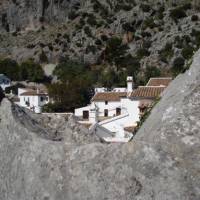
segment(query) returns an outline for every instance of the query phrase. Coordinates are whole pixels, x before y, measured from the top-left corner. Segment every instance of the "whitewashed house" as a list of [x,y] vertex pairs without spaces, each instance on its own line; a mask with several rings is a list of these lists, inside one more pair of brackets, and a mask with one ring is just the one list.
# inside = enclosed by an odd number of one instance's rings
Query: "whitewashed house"
[[4,92],[6,88],[11,86],[11,81],[8,77],[3,74],[0,74],[0,86]]
[[127,88],[115,88],[110,92],[96,92],[94,96],[91,101],[91,104],[85,107],[81,108],[75,110],[75,115],[80,118],[80,123],[85,124],[90,124],[94,126],[94,124],[98,124],[98,126],[101,126],[108,130],[112,133],[114,133],[115,137],[107,138],[103,138],[109,142],[126,142],[130,140],[132,136],[131,131],[132,133],[134,129],[137,125],[138,120],[139,121],[141,116],[147,108],[154,102],[156,98],[160,96],[161,94],[171,81],[171,78],[151,78],[146,86],[141,86],[136,89],[133,89],[133,77],[127,77]]
[[49,97],[47,92],[37,89],[23,88],[19,88],[18,90],[18,94],[19,102],[17,103],[18,105],[29,109],[35,112],[36,113],[41,113],[42,109],[42,107],[48,103],[49,103]]

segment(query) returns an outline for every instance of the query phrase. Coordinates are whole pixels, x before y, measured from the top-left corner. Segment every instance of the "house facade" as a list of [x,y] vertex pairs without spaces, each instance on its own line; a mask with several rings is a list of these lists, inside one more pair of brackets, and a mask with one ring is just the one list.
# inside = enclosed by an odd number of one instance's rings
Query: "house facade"
[[0,86],[4,92],[6,88],[11,86],[11,81],[8,77],[3,74],[0,74]]
[[38,89],[23,88],[19,88],[18,91],[18,96],[19,100],[18,105],[29,109],[35,112],[36,113],[41,113],[42,109],[42,107],[48,103],[49,103],[49,97],[47,92],[46,91],[42,91]]
[[[120,138],[131,137],[130,133],[134,130],[141,117],[144,113],[147,108],[159,97],[172,80],[171,78],[154,78],[150,79],[146,86],[141,86],[134,90],[133,83],[133,77],[127,77],[127,88],[115,88],[110,92],[96,92],[94,96],[91,101],[91,104],[85,107],[81,108],[75,110],[75,114],[80,120],[79,122],[83,124],[90,124],[92,125],[97,124],[103,127],[116,135],[115,140]],[[109,138],[112,140],[114,138]],[[119,141],[124,141],[123,139]]]

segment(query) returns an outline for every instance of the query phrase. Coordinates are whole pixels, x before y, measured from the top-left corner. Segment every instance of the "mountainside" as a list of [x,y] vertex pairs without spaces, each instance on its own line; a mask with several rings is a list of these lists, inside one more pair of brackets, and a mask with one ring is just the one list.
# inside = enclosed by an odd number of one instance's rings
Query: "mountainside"
[[[199,110],[200,104],[200,70],[199,66],[200,60],[200,51],[197,51],[191,69],[184,74],[180,75],[173,81],[165,92],[161,100],[152,111],[150,116],[135,137],[132,142],[122,145],[113,144],[109,145],[100,143],[80,127],[76,129],[74,123],[62,131],[62,140],[56,140],[55,133],[51,134],[47,129],[42,126],[20,108],[13,105],[7,100],[3,100],[0,110],[0,183],[0,199],[5,200],[27,199],[32,200],[80,200],[91,200],[95,199],[100,200],[111,199],[120,200],[124,199],[137,200],[162,200],[166,199],[187,200],[200,200],[200,154],[199,156],[200,144],[199,124],[200,118]],[[84,137],[78,142],[71,137],[75,133],[81,135],[86,133],[88,137]]]
[[122,38],[123,44],[127,44],[129,48],[128,52],[140,63],[142,68],[149,66],[154,66],[165,70],[174,65],[183,65],[187,65],[188,61],[200,45],[200,33],[199,4],[198,0],[163,1],[159,0],[154,1],[150,0],[142,2],[138,0],[101,0],[53,0],[32,0],[28,1],[20,0],[3,0],[0,4],[0,55],[4,57],[9,55],[16,60],[21,61],[34,57],[35,60],[41,63],[45,62],[56,63],[63,57],[69,57],[73,59],[77,59],[90,64],[114,64],[104,57],[104,51],[110,38],[117,37]]

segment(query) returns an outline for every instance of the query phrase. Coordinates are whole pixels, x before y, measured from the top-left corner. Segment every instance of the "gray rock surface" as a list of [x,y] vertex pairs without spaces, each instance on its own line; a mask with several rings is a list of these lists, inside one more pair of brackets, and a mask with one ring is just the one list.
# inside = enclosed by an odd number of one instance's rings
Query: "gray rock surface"
[[[7,100],[3,100],[0,111],[0,199],[5,200],[67,200],[107,200],[177,200],[200,200],[200,136],[199,132],[200,126],[200,115],[199,111],[200,105],[200,51],[198,51],[191,68],[188,72],[179,76],[173,81],[164,94],[162,99],[153,110],[150,116],[137,134],[132,142],[124,145],[116,144],[108,145],[102,144],[95,140],[83,139],[80,143],[70,139],[74,137],[67,137],[68,130],[63,140],[54,142],[54,138],[50,133],[42,131],[40,126],[33,126],[33,122],[31,116],[26,116],[19,108],[13,107]],[[72,123],[67,128],[73,132],[76,128]],[[84,133],[81,127],[79,134]]]

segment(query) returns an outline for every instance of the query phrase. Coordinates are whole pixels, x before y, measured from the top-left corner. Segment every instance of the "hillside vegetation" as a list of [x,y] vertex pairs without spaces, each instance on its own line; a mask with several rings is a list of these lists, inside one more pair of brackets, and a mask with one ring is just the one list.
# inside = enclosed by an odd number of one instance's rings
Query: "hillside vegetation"
[[[143,1],[135,0],[83,0],[69,1],[65,0],[51,1],[47,0],[39,1],[32,1],[17,0],[13,1],[3,1],[0,5],[0,22],[0,58],[9,57],[19,63],[29,63],[30,57],[35,62],[43,66],[48,63],[53,63],[57,65],[53,75],[57,77],[61,84],[59,88],[67,88],[66,84],[71,83],[70,88],[80,88],[73,91],[84,92],[84,96],[78,98],[80,103],[73,106],[82,105],[82,101],[86,103],[91,95],[91,86],[103,86],[108,87],[125,85],[125,79],[127,75],[133,76],[136,85],[145,84],[150,77],[155,76],[175,76],[180,73],[185,71],[191,63],[191,59],[194,53],[200,46],[200,2],[197,0],[182,0],[178,1],[174,0],[147,0]],[[27,69],[26,80],[33,79],[40,82],[44,80],[44,76],[40,73],[41,77],[32,76],[35,72]],[[67,99],[67,101],[74,102],[74,100]],[[72,69],[71,65],[77,69]]]

